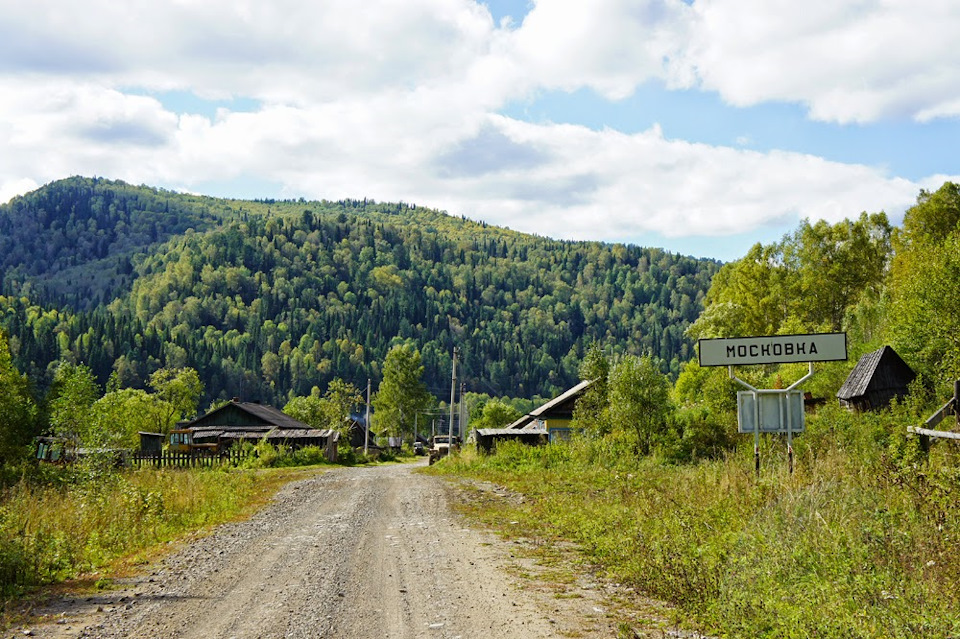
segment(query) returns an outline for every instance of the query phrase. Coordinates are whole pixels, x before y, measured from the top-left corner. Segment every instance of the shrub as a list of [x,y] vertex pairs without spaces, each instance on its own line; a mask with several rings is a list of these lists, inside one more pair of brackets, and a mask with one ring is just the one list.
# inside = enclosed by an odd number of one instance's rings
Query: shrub
[[326,455],[324,449],[317,446],[307,446],[295,451],[292,456],[295,465],[315,465],[327,463]]
[[678,408],[671,416],[670,424],[675,438],[672,442],[667,438],[662,448],[666,458],[676,461],[688,461],[702,459],[718,459],[736,446],[736,421],[735,416],[728,414],[719,415],[705,407]]

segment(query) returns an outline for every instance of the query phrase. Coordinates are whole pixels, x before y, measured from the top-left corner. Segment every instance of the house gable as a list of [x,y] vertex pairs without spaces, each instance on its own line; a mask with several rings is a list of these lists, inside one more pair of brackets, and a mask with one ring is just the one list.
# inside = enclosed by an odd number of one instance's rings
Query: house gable
[[568,430],[573,417],[574,408],[577,402],[593,381],[588,380],[582,382],[530,412],[507,427],[511,429],[542,428],[548,430],[555,429]]
[[907,394],[909,384],[916,378],[916,374],[890,346],[885,346],[877,350],[866,354],[861,357],[836,395],[842,405],[857,410],[872,410],[884,407],[895,397],[899,397]]

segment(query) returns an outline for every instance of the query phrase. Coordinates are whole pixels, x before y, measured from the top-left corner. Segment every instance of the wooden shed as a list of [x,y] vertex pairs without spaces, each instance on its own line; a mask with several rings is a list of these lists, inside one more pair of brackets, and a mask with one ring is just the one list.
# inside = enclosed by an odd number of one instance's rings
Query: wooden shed
[[140,442],[140,454],[145,455],[161,455],[165,438],[164,433],[158,433],[141,431],[138,433]]
[[889,405],[893,398],[905,396],[908,392],[908,386],[917,377],[914,372],[890,346],[885,346],[877,350],[866,354],[861,357],[837,393],[837,397],[841,405],[857,412],[879,410]]

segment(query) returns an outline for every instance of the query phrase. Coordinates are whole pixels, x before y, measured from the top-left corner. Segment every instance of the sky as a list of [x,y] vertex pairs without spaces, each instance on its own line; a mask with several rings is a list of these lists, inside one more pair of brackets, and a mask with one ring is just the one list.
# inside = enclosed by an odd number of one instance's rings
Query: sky
[[94,176],[218,197],[401,201],[552,238],[630,243],[727,261],[739,258],[754,244],[776,242],[806,219],[832,222],[884,210],[896,225],[921,192],[960,179],[960,4],[953,0],[391,0],[125,0],[0,0],[0,203],[69,175]]

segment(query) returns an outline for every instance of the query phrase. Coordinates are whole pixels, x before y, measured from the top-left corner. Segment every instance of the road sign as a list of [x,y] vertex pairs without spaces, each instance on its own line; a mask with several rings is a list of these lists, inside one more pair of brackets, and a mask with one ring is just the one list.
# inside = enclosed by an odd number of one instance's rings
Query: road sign
[[822,333],[817,334],[735,338],[699,339],[698,344],[700,366],[726,366],[847,360],[846,333]]
[[803,391],[741,391],[737,393],[738,417],[738,433],[753,433],[757,431],[765,433],[788,433],[798,434],[804,431],[804,417]]

